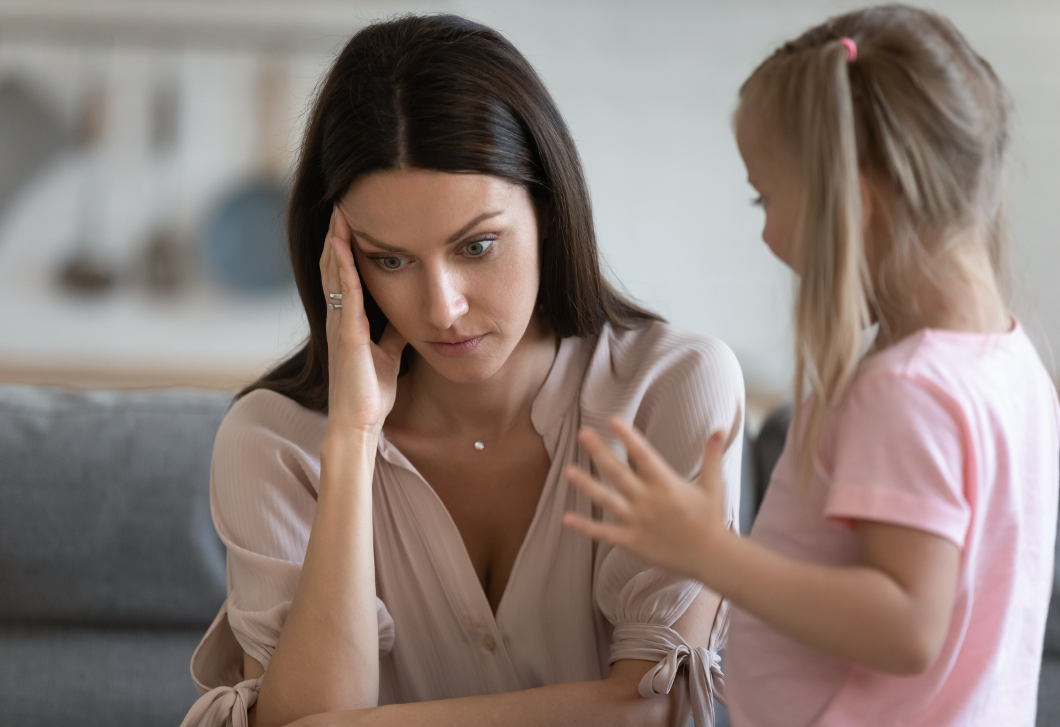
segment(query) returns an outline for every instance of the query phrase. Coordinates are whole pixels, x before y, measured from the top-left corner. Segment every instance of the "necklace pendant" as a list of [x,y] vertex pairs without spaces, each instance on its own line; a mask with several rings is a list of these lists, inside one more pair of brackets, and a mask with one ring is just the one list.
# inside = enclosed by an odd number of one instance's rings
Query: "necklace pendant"
[[474,444],[475,449],[479,451],[483,451],[485,447],[483,442],[481,441],[476,441]]

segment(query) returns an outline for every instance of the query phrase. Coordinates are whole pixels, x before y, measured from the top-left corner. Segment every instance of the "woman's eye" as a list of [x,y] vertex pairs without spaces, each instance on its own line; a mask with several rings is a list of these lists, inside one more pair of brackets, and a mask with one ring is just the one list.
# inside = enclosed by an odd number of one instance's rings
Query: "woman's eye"
[[493,240],[484,240],[474,241],[466,245],[463,249],[469,256],[476,257],[483,255],[493,243]]
[[404,264],[406,259],[399,257],[386,257],[384,258],[378,258],[377,260],[380,266],[387,270],[399,270]]
[[763,207],[765,203],[765,198],[761,195],[756,196],[751,202],[753,206]]

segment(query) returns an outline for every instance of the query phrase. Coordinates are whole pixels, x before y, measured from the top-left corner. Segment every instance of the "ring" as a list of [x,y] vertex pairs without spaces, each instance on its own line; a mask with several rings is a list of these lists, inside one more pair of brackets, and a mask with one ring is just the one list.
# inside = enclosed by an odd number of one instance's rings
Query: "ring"
[[333,293],[329,293],[329,298],[336,300],[340,300],[344,297],[341,293],[337,294]]
[[329,310],[340,309],[342,308],[342,304],[340,303],[328,303],[328,308]]

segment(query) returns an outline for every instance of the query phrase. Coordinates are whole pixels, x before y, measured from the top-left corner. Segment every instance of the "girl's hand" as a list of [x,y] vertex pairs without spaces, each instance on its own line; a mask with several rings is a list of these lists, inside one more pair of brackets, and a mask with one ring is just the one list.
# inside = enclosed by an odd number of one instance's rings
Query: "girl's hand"
[[[329,428],[333,425],[374,435],[378,434],[395,401],[397,376],[402,352],[406,342],[392,326],[388,325],[378,345],[371,342],[368,321],[365,313],[363,295],[351,248],[351,233],[345,217],[336,205],[333,210],[320,265],[325,301],[329,306],[326,325],[329,375]],[[342,298],[333,298],[330,294],[340,294]]]
[[725,432],[717,431],[707,440],[700,476],[697,483],[687,482],[677,474],[640,433],[616,417],[609,422],[610,428],[625,446],[637,471],[618,458],[594,431],[586,429],[579,433],[579,440],[586,448],[601,471],[615,485],[612,489],[578,467],[568,467],[565,474],[576,486],[615,518],[615,523],[595,521],[569,512],[564,516],[564,524],[584,535],[620,546],[662,567],[703,580],[703,570],[718,538],[730,535],[725,522],[725,490],[721,466],[725,445]]

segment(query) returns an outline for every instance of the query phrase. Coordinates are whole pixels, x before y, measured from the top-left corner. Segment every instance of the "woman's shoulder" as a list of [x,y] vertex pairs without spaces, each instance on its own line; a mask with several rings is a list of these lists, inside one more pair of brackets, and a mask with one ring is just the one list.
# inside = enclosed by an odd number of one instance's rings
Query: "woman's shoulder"
[[241,461],[288,451],[296,451],[315,459],[327,421],[326,415],[306,408],[286,396],[267,389],[256,389],[237,399],[222,421],[215,440],[214,461],[216,466],[218,458]]
[[587,378],[626,384],[639,380],[649,384],[664,382],[673,378],[686,379],[690,377],[713,381],[722,386],[737,386],[742,393],[743,381],[740,365],[730,347],[717,338],[684,330],[663,322],[653,322],[642,327],[627,329],[617,329],[606,325],[596,342]]
[[281,437],[301,440],[319,430],[322,434],[326,421],[326,414],[305,408],[289,397],[268,389],[255,389],[236,400],[222,421],[219,433],[236,434],[254,431],[270,432]]
[[642,328],[630,330],[605,329],[597,342],[583,382],[581,397],[582,422],[601,431],[605,430],[607,419],[616,415],[638,428],[674,467],[683,472],[692,470],[701,457],[703,442],[717,429],[729,430],[742,424],[745,394],[742,373],[735,356],[727,345],[715,338],[685,331],[667,324],[656,322]]

